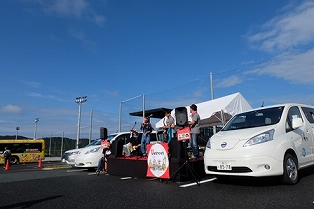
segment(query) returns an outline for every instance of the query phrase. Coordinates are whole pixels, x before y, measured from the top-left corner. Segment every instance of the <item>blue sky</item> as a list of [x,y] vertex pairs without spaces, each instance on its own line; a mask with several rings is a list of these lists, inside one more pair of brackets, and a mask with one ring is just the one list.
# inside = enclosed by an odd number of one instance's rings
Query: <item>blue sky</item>
[[122,101],[122,131],[129,131],[135,122],[140,123],[142,118],[131,116],[127,113],[142,110],[142,95],[145,95],[145,109],[162,107],[173,108],[210,100],[211,95],[209,74],[213,73],[214,98],[240,92],[252,107],[288,102],[296,102],[314,105],[314,1],[254,0],[201,0],[197,1],[183,0],[132,0],[8,0],[0,2],[0,72],[0,135],[16,135],[16,127],[20,127],[18,134],[29,137],[34,137],[34,119],[39,118],[37,125],[37,137],[63,136],[75,139],[78,119],[78,106],[75,102],[76,97],[87,96],[87,101],[82,104],[81,129],[81,137],[88,138],[92,119],[92,138],[99,137],[99,127],[107,127],[109,133],[119,130],[119,108]]

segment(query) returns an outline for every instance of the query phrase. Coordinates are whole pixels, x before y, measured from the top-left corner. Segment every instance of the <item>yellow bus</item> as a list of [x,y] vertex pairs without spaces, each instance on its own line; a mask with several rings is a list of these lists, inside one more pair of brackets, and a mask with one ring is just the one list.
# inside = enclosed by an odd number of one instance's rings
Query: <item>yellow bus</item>
[[45,144],[44,140],[28,140],[30,139],[24,140],[1,140],[0,138],[0,164],[4,164],[4,158],[3,153],[5,149],[5,147],[9,147],[8,148],[11,152],[10,160],[11,164],[15,164],[29,162],[38,162],[39,158],[44,159],[45,155]]

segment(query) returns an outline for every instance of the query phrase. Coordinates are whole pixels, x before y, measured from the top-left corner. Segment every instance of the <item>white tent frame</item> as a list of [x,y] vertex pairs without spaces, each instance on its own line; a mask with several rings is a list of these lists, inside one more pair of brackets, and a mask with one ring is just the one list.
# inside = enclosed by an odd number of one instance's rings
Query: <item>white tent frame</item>
[[[233,94],[222,97],[215,99],[199,103],[196,104],[198,108],[197,112],[199,113],[201,120],[201,127],[215,126],[220,125],[224,125],[230,118],[236,114],[253,109],[248,102],[244,98],[239,92],[238,92]],[[163,118],[155,124],[156,128],[159,128],[163,126]],[[175,109],[172,109],[171,115],[175,118]],[[188,113],[188,119],[191,120],[189,113],[189,106],[186,106]]]

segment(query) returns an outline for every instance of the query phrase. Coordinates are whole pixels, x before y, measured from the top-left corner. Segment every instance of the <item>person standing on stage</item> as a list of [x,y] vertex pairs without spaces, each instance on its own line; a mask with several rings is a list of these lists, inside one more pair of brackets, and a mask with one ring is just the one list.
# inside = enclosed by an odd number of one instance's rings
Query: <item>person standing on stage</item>
[[172,147],[174,146],[175,130],[175,120],[171,115],[171,110],[167,110],[165,113],[165,116],[163,120],[164,127],[163,125],[164,130],[163,132],[164,138],[164,142],[168,142],[168,152],[169,160],[171,157],[173,148]]
[[150,123],[149,117],[145,117],[142,124],[141,125],[141,129],[143,133],[142,132],[141,145],[141,151],[143,155],[143,157],[146,157],[147,155],[147,149],[146,145],[150,143],[150,133],[151,133],[153,129]]
[[168,142],[169,144],[174,137],[175,129],[174,131],[175,125],[175,119],[171,116],[171,112],[172,111],[168,110],[165,112],[165,116],[163,120],[163,123],[164,127],[163,125],[164,130],[163,132],[164,136],[167,136],[164,139],[164,141]]
[[199,156],[198,138],[198,137],[200,133],[200,116],[197,111],[197,106],[194,104],[193,103],[190,107],[190,111],[192,120],[188,122],[189,127],[190,125],[191,133],[191,138],[190,143],[192,150],[193,154],[193,158],[198,158]]

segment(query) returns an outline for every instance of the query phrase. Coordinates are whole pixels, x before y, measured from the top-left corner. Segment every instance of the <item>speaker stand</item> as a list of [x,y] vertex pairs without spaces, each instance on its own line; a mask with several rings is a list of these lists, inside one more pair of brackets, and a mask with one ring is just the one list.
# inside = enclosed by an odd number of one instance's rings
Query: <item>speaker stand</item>
[[[189,164],[186,145],[186,141],[183,141],[185,156],[185,161],[179,168],[166,182],[167,183],[171,180],[175,181],[176,178],[179,172],[185,167],[187,172],[188,171],[191,174],[195,182],[198,186],[200,186],[200,182],[199,181],[196,177],[196,175],[199,179],[199,176],[192,166]],[[187,174],[188,176],[188,173]]]

